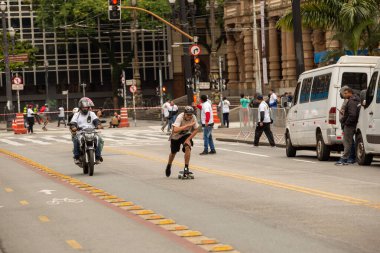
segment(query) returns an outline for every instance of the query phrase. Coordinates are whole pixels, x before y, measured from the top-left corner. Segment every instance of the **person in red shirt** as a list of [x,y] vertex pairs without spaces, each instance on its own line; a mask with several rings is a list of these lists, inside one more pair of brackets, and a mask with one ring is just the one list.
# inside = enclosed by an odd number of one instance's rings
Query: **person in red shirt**
[[[216,152],[213,140],[212,133],[213,128],[214,124],[213,113],[212,108],[211,101],[209,101],[206,95],[202,95],[200,99],[201,99],[201,104],[196,106],[201,110],[201,121],[203,129],[204,149],[204,151],[199,155],[216,154]],[[208,147],[210,147],[210,152],[208,151]]]

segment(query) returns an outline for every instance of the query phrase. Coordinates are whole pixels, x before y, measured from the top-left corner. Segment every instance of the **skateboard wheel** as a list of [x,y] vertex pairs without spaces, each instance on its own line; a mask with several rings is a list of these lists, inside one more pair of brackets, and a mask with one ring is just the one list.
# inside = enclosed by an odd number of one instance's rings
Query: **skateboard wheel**
[[178,175],[178,179],[181,179],[183,177],[180,175]]

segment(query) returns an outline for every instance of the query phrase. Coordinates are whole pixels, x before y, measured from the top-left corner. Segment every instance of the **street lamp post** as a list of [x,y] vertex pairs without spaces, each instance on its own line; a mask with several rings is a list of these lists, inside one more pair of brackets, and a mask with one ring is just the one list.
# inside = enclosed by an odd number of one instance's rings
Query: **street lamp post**
[[[131,28],[132,33],[133,47],[134,51],[133,68],[133,79],[136,80],[136,84],[137,90],[136,92],[137,104],[140,104],[141,102],[140,96],[142,95],[141,86],[140,74],[139,69],[138,48],[137,30],[138,28],[137,13],[134,9],[133,11],[132,18],[133,16],[132,30]],[[137,7],[137,0],[132,0],[131,3],[133,7]]]
[[13,106],[12,91],[10,73],[9,59],[8,50],[8,43],[6,27],[6,15],[7,5],[4,1],[0,1],[0,10],[2,14],[2,21],[3,43],[3,50],[5,67],[6,83],[6,92],[7,104],[6,111],[8,115],[7,118],[7,129],[8,131],[12,131],[12,117],[10,114],[13,110]]
[[[189,40],[187,37],[183,36],[183,49],[184,77],[185,81],[188,104],[191,105],[193,101],[193,91],[191,83],[192,77],[191,62],[191,58],[189,54]],[[182,24],[182,30],[186,33],[190,32],[189,31],[189,24],[187,20],[187,11],[186,0],[179,0],[180,16],[179,14],[180,22],[181,26]],[[169,0],[169,2],[173,8],[173,12],[174,12],[175,4],[176,0]],[[194,5],[194,0],[187,0],[188,4],[192,7],[193,3]]]
[[[11,52],[13,52],[10,54],[14,55],[15,45],[15,33],[16,33],[13,27],[11,27],[8,29],[12,44],[12,48]],[[16,112],[20,113],[21,110],[20,105],[20,96],[19,92],[20,93],[19,89],[17,89],[17,105],[18,111]],[[13,76],[12,72],[11,75],[12,76]],[[17,74],[16,75],[17,77]]]
[[48,80],[48,71],[49,63],[46,59],[44,62],[45,72],[45,81],[46,97],[46,104],[48,104],[49,98],[49,89],[48,85],[49,87]]
[[215,32],[216,28],[215,21],[215,10],[218,6],[216,1],[214,0],[209,0],[211,1],[207,2],[206,9],[210,11],[210,27],[211,33],[211,47],[210,66],[210,75],[214,77],[219,74],[218,73],[218,69],[216,53],[216,39]]
[[85,94],[86,83],[83,82],[81,85],[83,89],[83,97],[87,96]]

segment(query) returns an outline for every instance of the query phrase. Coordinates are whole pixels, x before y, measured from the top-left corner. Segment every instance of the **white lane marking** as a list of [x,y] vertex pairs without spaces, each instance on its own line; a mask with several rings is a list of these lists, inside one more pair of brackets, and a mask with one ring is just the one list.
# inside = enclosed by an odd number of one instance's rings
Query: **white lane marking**
[[53,198],[52,200],[45,202],[49,205],[58,205],[62,203],[81,203],[84,201],[81,199],[75,199],[63,198],[61,199],[57,198]]
[[0,208],[3,208],[5,206],[0,206]]
[[58,142],[69,144],[73,142],[71,141],[69,141],[61,139],[61,137],[46,136],[42,136],[41,138],[46,140]]
[[293,159],[295,161],[308,163],[312,163],[315,164],[316,162],[309,161],[305,160]]
[[49,190],[45,189],[47,190],[41,190],[38,192],[45,193],[47,195],[52,195],[52,192],[56,191],[54,190]]
[[216,150],[220,150],[232,152],[243,154],[248,155],[262,157],[267,157],[267,158],[271,156],[265,155],[254,153],[245,152],[232,150],[228,149],[221,148],[217,148]]
[[14,141],[12,141],[8,139],[0,139],[0,142],[5,142],[3,143],[9,144],[15,146],[23,146],[25,145]]
[[[42,145],[49,145],[52,143],[49,143],[33,139],[32,139],[28,137],[23,137],[25,138],[19,139],[25,142],[29,142]],[[12,138],[14,138],[13,136]]]

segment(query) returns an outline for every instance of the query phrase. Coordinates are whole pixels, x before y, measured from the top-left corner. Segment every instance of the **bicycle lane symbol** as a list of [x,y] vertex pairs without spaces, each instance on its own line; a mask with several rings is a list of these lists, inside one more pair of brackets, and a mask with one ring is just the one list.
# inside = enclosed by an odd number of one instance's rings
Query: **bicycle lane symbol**
[[52,200],[45,202],[49,205],[58,205],[62,203],[74,203],[76,204],[84,202],[82,199],[78,199],[62,198],[53,198]]

